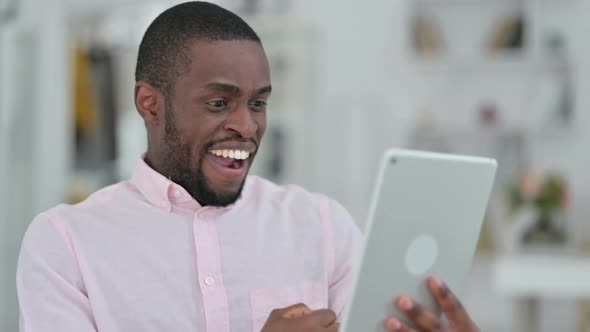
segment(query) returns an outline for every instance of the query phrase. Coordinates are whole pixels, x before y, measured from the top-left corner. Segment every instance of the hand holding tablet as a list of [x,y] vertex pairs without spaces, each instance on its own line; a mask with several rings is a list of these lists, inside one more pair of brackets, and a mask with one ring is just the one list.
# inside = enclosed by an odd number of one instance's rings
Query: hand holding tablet
[[[461,290],[468,274],[494,180],[497,165],[494,159],[452,155],[406,150],[389,150],[384,154],[369,214],[361,258],[356,270],[352,293],[342,321],[342,331],[397,331],[410,332],[419,331],[472,332],[479,331],[450,289]],[[440,278],[427,278],[433,274],[443,279],[449,286],[442,283]],[[446,319],[440,319],[442,313]]]
[[440,308],[446,319],[443,320],[440,315],[426,308],[421,304],[406,296],[401,296],[396,299],[395,304],[398,308],[406,317],[410,318],[416,328],[412,328],[408,324],[404,324],[398,317],[389,317],[384,321],[384,325],[389,331],[408,332],[416,332],[420,331],[427,332],[479,332],[477,325],[472,321],[467,312],[459,300],[443,282],[438,277],[431,277],[427,279],[427,286],[432,295]]

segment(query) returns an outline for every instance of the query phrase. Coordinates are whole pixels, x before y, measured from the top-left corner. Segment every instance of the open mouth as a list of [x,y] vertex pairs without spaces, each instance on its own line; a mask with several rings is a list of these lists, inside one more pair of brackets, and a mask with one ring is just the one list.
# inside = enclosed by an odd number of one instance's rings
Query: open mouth
[[242,150],[216,149],[218,150],[210,150],[209,155],[211,159],[221,166],[226,168],[238,170],[244,167],[246,163],[246,160],[250,157],[250,152]]

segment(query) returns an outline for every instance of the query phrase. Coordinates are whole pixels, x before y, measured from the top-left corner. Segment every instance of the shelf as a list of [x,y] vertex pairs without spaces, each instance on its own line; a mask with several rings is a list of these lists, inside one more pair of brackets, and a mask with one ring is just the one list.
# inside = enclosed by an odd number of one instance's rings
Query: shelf
[[504,55],[483,56],[478,58],[474,57],[457,58],[417,56],[409,60],[409,62],[413,69],[422,72],[438,73],[469,74],[496,74],[500,73],[505,74],[525,74],[530,73],[534,74],[545,73],[559,73],[567,70],[568,64],[565,62],[555,58],[534,58],[529,56],[514,54],[506,54]]
[[467,6],[490,7],[496,7],[500,6],[505,7],[513,7],[526,6],[531,4],[548,5],[572,5],[580,0],[414,0],[413,5],[420,7],[436,7],[438,8],[462,6],[463,7]]
[[590,285],[586,281],[590,276],[590,258],[582,256],[559,252],[554,254],[520,255],[499,257],[494,265],[493,277],[495,289],[504,294],[512,296],[537,296],[570,297],[576,298],[590,295]]
[[456,126],[457,127],[448,126],[442,127],[444,128],[437,127],[436,130],[428,129],[416,134],[418,136],[425,138],[438,138],[442,137],[462,139],[473,139],[477,138],[478,140],[489,139],[497,139],[515,137],[523,137],[527,132],[526,128],[493,128],[477,127],[475,125],[469,128]]

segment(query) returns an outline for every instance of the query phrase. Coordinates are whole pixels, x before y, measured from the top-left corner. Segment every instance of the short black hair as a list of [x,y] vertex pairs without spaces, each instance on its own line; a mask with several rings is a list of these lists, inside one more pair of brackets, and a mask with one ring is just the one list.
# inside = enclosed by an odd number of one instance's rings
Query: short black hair
[[135,74],[135,82],[144,81],[158,89],[167,97],[173,94],[174,83],[178,77],[191,64],[190,51],[190,43],[198,40],[211,41],[249,40],[261,43],[260,39],[253,29],[239,16],[215,4],[199,1],[192,1],[176,5],[163,12],[149,25],[140,43]]

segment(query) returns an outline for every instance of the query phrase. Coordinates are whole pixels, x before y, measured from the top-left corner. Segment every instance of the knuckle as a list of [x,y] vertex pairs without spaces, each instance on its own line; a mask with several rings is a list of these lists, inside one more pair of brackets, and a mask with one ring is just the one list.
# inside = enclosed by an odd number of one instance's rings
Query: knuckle
[[405,325],[403,325],[401,329],[398,331],[403,332],[415,332],[414,330]]
[[441,302],[441,308],[445,311],[452,311],[463,310],[463,307],[460,301],[459,302],[456,298],[452,297],[453,298],[448,298]]
[[454,303],[450,301],[442,301],[444,302],[440,303],[441,309],[446,312],[452,310],[454,310],[456,307],[455,303]]
[[282,309],[276,308],[278,309],[274,309],[271,311],[269,316],[272,317],[279,315],[283,314],[281,313],[286,309]]
[[408,310],[408,315],[415,318],[416,317],[422,316],[424,313],[424,311],[421,305],[415,304],[417,305],[412,306],[412,308]]
[[446,284],[443,284],[441,287],[441,295],[446,298],[452,296],[452,292],[451,291]]
[[431,330],[433,332],[443,332],[445,330],[443,324],[438,320],[432,323]]
[[333,310],[329,309],[326,309],[326,313],[329,317],[330,318],[334,320],[338,317],[337,316],[336,314]]

